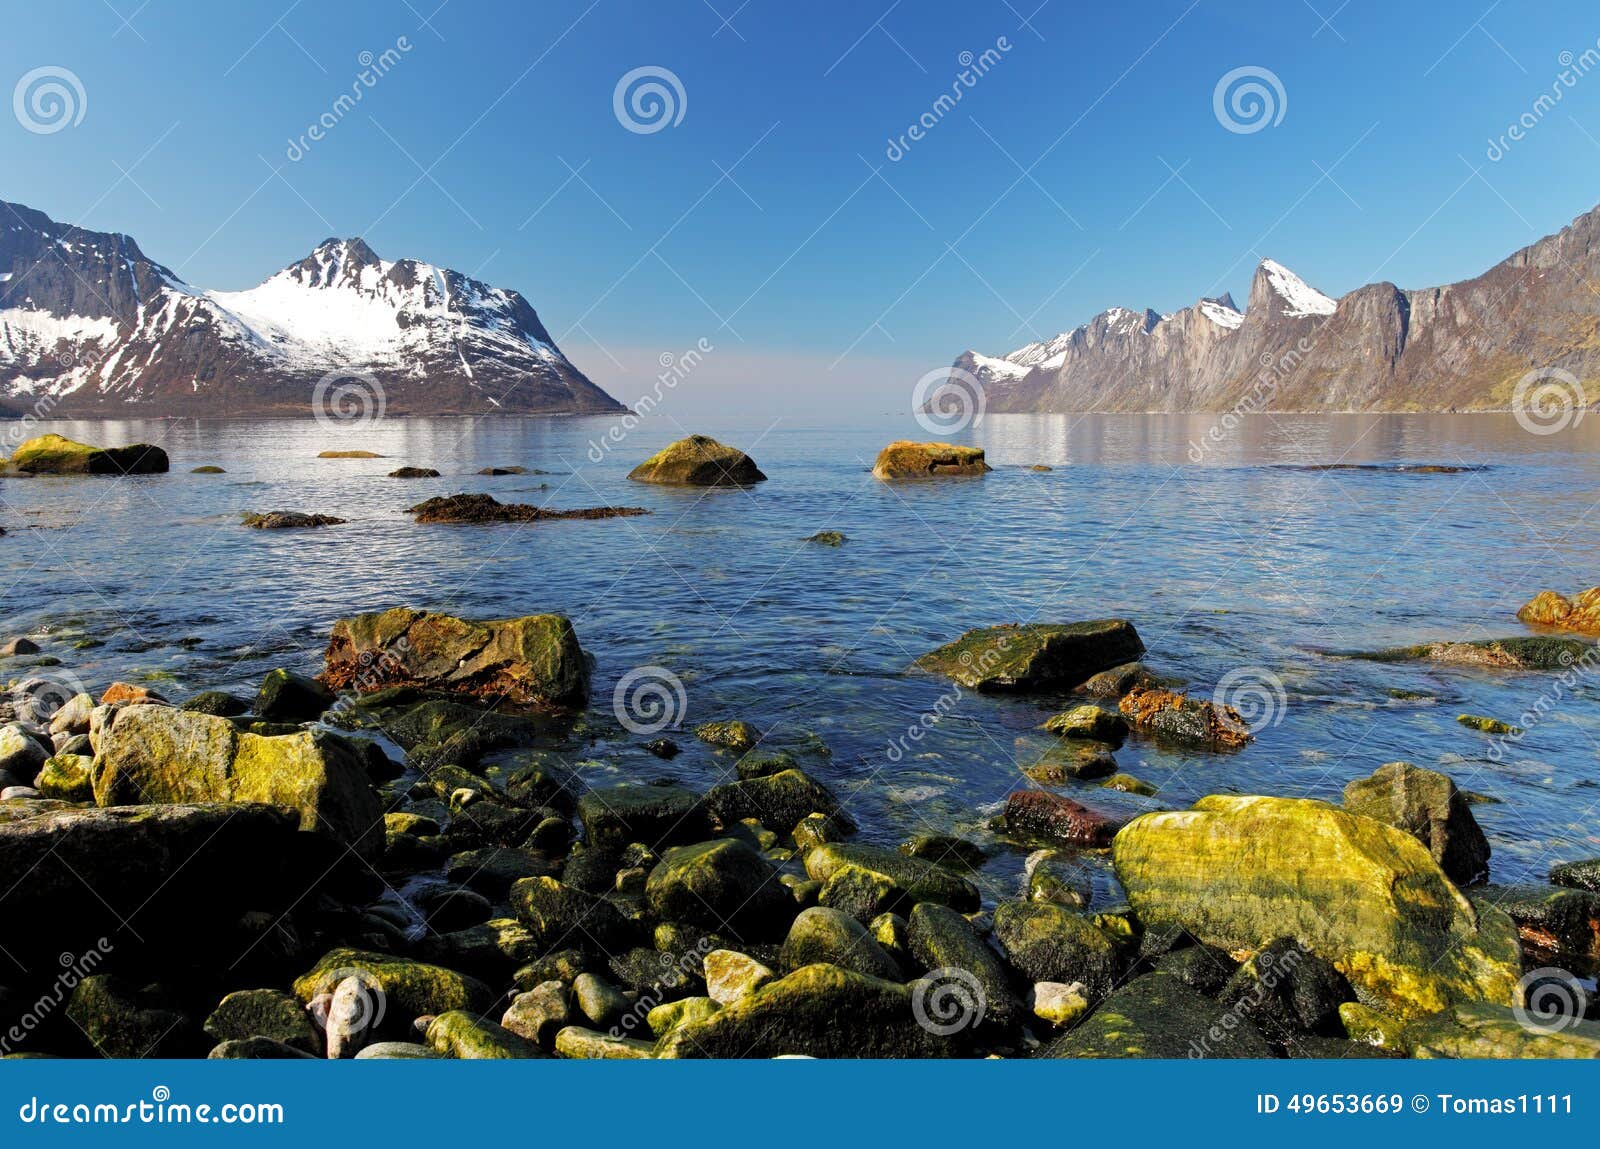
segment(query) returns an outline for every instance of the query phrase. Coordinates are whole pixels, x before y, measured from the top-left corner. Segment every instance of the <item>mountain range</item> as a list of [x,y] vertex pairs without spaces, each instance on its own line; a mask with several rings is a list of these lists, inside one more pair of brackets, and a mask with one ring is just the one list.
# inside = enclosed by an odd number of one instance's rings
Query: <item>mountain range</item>
[[966,350],[953,364],[979,381],[988,412],[1446,411],[1507,409],[1519,381],[1533,371],[1561,369],[1581,382],[1600,376],[1600,207],[1474,278],[1442,287],[1409,291],[1381,281],[1335,299],[1321,293],[1276,261],[1260,262],[1243,311],[1228,295],[1204,299],[1170,315],[1114,307],[1075,329],[997,357]]
[[408,259],[384,261],[362,239],[330,239],[254,288],[238,292],[200,291],[144,255],[132,237],[64,225],[29,207],[0,201],[0,413],[92,417],[299,414],[310,411],[320,395],[377,384],[390,414],[581,414],[625,410],[566,358],[523,296],[442,267]]

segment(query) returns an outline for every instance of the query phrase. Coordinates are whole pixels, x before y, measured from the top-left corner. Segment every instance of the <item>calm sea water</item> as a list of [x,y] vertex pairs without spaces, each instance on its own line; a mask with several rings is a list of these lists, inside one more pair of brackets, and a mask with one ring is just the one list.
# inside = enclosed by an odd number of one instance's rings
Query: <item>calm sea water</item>
[[[1523,633],[1514,610],[1542,587],[1570,592],[1599,582],[1600,416],[1551,436],[1527,433],[1510,416],[1251,417],[1194,463],[1210,417],[991,416],[960,439],[985,446],[996,471],[983,479],[886,486],[868,475],[876,451],[892,438],[928,438],[911,418],[648,420],[593,462],[610,420],[391,419],[358,430],[290,420],[60,423],[42,428],[96,442],[158,441],[171,453],[171,474],[133,479],[0,479],[5,632],[34,634],[68,674],[97,690],[113,679],[146,680],[174,699],[208,687],[249,692],[274,665],[315,672],[334,618],[405,603],[480,618],[560,610],[595,658],[595,738],[572,752],[592,779],[673,775],[704,786],[728,769],[683,731],[684,756],[668,764],[648,756],[610,718],[614,685],[635,666],[666,667],[684,683],[683,726],[725,716],[750,720],[780,741],[817,733],[833,757],[809,768],[845,795],[867,838],[891,843],[922,830],[974,832],[1048,743],[1036,730],[1051,701],[951,695],[950,683],[904,672],[914,657],[976,625],[1126,616],[1140,628],[1152,667],[1207,697],[1229,672],[1284,687],[1256,741],[1239,754],[1179,753],[1136,739],[1117,754],[1123,769],[1161,788],[1159,803],[1179,806],[1212,791],[1338,797],[1346,782],[1396,758],[1448,771],[1462,787],[1500,800],[1475,808],[1493,843],[1496,881],[1541,878],[1552,861],[1600,853],[1600,689],[1582,681],[1498,763],[1489,759],[1490,739],[1455,722],[1462,711],[1515,720],[1553,686],[1552,676],[1352,662],[1321,651]],[[770,478],[753,490],[676,490],[627,482],[634,463],[691,430],[750,451]],[[645,505],[650,517],[489,527],[415,526],[403,508],[428,496],[465,490],[562,508],[611,504]],[[331,512],[349,523],[316,531],[252,531],[238,525],[241,510]],[[1457,463],[1485,468],[1454,474],[1299,469],[1326,463]],[[991,864],[992,894],[1004,894],[1021,869],[1015,854]],[[384,477],[397,465],[434,466],[444,477],[410,482]],[[481,478],[479,467],[515,464],[553,474]],[[381,451],[381,460],[317,460],[321,449]],[[1062,788],[1089,801],[1131,804],[1084,782]],[[839,550],[799,541],[824,528],[850,536]],[[927,712],[946,714],[916,743],[899,740]],[[201,463],[224,466],[225,475],[188,474]]]

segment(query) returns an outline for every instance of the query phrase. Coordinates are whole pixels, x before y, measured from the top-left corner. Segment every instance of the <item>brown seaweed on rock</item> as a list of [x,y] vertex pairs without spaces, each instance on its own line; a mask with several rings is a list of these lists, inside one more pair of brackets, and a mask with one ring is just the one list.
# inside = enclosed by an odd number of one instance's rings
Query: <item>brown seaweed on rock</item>
[[476,523],[527,522],[568,519],[599,519],[649,514],[648,509],[635,507],[601,507],[556,511],[525,504],[503,504],[488,494],[461,494],[434,497],[407,509],[415,516],[418,523]]

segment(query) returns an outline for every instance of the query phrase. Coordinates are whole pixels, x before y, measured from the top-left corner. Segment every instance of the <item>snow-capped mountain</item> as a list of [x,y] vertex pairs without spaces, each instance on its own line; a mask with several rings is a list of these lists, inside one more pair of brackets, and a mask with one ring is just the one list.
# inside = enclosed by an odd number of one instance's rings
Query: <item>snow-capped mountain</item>
[[566,359],[523,296],[417,260],[383,261],[362,239],[332,239],[253,289],[235,292],[199,291],[145,256],[130,237],[62,225],[33,209],[0,201],[0,407],[15,413],[42,408],[59,415],[282,414],[310,411],[319,381],[337,373],[333,388],[361,372],[381,384],[387,411],[396,414],[555,413],[611,412],[623,408]]
[[[1524,249],[1473,280],[1411,292],[1387,283],[1368,285],[1334,300],[1274,260],[1263,260],[1255,271],[1246,308],[1241,311],[1229,296],[1209,298],[1167,316],[1115,307],[1075,329],[997,357],[966,351],[954,363],[983,383],[986,410],[1000,412],[1299,410],[1303,411],[1432,411],[1506,408],[1519,381],[1533,371],[1560,369],[1583,383],[1600,376],[1600,294],[1587,286],[1600,281],[1600,207]],[[1581,394],[1600,402],[1600,384]]]

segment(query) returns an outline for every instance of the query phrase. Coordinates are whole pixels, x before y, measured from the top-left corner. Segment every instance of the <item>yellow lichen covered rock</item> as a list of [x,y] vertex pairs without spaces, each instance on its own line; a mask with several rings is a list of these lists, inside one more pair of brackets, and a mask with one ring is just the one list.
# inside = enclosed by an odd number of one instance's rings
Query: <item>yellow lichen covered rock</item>
[[317,730],[271,737],[241,732],[227,719],[156,705],[124,706],[100,734],[92,771],[94,800],[101,807],[151,804],[232,803],[257,802],[296,809],[303,829],[329,836],[371,858],[381,851],[383,843],[382,810],[355,749],[340,737]]
[[628,476],[631,480],[663,484],[705,486],[742,486],[764,481],[766,477],[749,456],[706,436],[692,435],[670,445],[638,465]]
[[1515,925],[1507,915],[1489,906],[1473,904],[1456,889],[1420,842],[1397,828],[1313,800],[1258,797],[1209,796],[1187,811],[1153,813],[1133,820],[1113,840],[1113,865],[1144,928],[1181,926],[1202,941],[1235,951],[1256,949],[1273,938],[1292,936],[1339,968],[1367,1003],[1402,1017],[1422,1016],[1466,1000],[1512,1005],[1521,971]]
[[991,469],[986,463],[984,449],[943,443],[920,443],[909,441],[896,441],[883,449],[878,456],[873,469],[873,476],[884,480],[983,475]]

